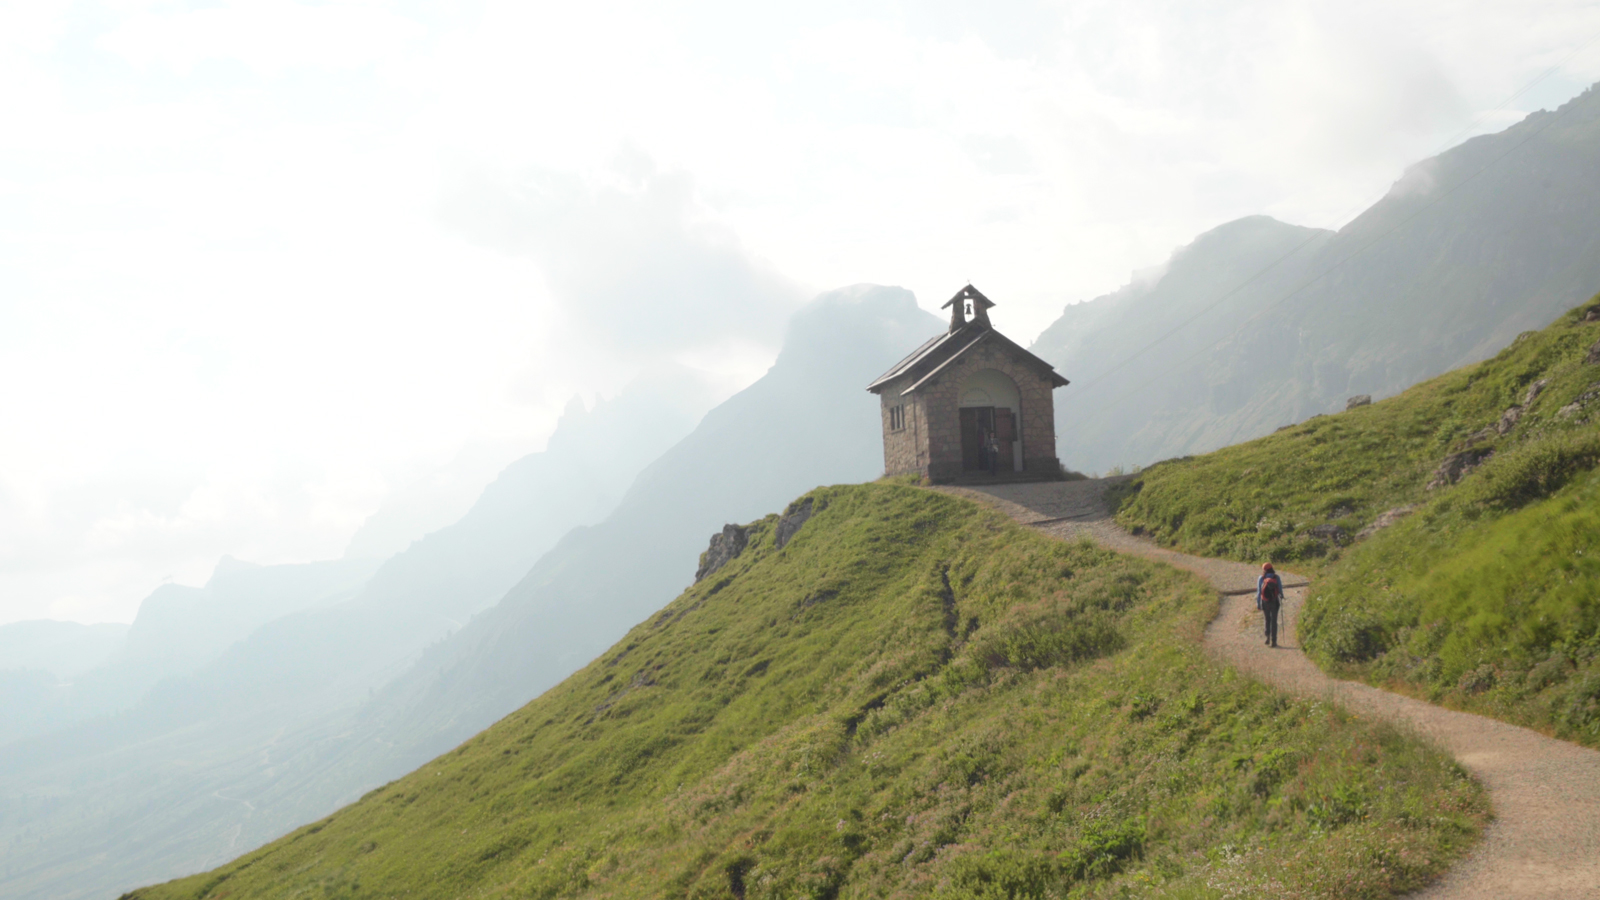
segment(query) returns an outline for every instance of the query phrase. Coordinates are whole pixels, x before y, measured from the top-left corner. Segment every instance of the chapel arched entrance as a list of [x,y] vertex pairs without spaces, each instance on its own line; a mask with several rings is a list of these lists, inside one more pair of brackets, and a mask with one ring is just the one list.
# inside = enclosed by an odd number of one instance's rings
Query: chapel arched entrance
[[1023,454],[1020,431],[1020,393],[1014,381],[1006,374],[995,369],[982,369],[969,374],[961,383],[958,406],[961,438],[963,472],[1022,472]]

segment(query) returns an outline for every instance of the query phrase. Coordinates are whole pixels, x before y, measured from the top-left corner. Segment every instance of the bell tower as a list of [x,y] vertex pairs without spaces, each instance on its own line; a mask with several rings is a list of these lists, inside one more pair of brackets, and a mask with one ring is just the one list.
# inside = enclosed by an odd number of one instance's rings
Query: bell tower
[[941,307],[952,309],[949,333],[955,333],[968,324],[969,309],[973,323],[984,329],[993,329],[987,310],[996,305],[969,283]]

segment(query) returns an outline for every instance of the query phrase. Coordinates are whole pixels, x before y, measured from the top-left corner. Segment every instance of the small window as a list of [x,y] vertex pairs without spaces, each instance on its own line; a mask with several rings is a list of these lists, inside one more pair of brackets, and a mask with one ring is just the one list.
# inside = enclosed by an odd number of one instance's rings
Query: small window
[[898,431],[903,430],[905,426],[904,413],[904,404],[890,407],[889,412],[889,423],[891,431]]

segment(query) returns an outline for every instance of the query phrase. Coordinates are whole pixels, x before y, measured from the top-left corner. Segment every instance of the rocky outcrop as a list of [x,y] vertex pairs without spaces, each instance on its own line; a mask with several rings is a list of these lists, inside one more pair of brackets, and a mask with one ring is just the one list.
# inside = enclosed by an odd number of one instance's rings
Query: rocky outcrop
[[1314,538],[1340,547],[1344,546],[1350,542],[1350,535],[1344,528],[1335,524],[1330,523],[1315,526],[1307,530],[1307,534]]
[[1532,404],[1549,384],[1550,378],[1544,378],[1536,381],[1529,385],[1524,397],[1522,405],[1526,407]]
[[794,536],[811,516],[813,512],[813,500],[810,496],[790,504],[780,518],[776,528],[776,547],[781,550]]
[[1391,526],[1415,511],[1416,507],[1412,505],[1408,505],[1390,509],[1379,515],[1376,520],[1356,533],[1355,539],[1359,541],[1367,538],[1378,531]]
[[1589,404],[1600,398],[1600,381],[1589,386],[1588,390],[1581,394],[1572,401],[1558,410],[1556,415],[1563,419],[1569,419],[1583,411]]
[[[700,564],[695,576],[696,583],[719,570],[741,554],[747,546],[754,526],[742,526],[727,523],[721,532],[712,535],[707,550],[700,555]],[[779,518],[775,530],[775,544],[777,549],[782,549],[795,535],[813,514],[815,504],[810,496],[790,504]]]
[[1519,405],[1508,408],[1494,427],[1495,432],[1500,435],[1506,434],[1513,429],[1523,416],[1525,407]]
[[1513,430],[1523,417],[1527,410],[1549,384],[1549,379],[1539,379],[1528,386],[1521,404],[1511,406],[1504,411],[1500,419],[1493,425],[1482,429],[1465,439],[1464,444],[1471,445],[1495,435],[1504,435]]
[[1348,398],[1345,409],[1348,411],[1360,407],[1370,405],[1373,401],[1371,395],[1363,394]]
[[721,532],[712,535],[708,548],[700,557],[700,564],[695,576],[696,583],[720,569],[741,554],[748,544],[749,528],[727,523]]
[[1458,483],[1466,475],[1492,457],[1494,450],[1487,448],[1474,448],[1447,456],[1435,470],[1431,479],[1426,486],[1427,491]]
[[1584,360],[1585,364],[1595,364],[1600,363],[1600,341],[1597,341],[1589,350]]

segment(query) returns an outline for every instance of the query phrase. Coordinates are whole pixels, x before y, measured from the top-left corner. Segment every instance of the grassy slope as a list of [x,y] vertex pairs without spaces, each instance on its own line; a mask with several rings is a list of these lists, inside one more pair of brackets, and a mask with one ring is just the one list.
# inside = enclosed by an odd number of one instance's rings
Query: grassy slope
[[1422,883],[1472,843],[1487,813],[1482,793],[1452,763],[1408,737],[1317,704],[1293,702],[1210,662],[1197,647],[1200,631],[1215,609],[1214,594],[1189,576],[1150,563],[1032,534],[965,500],[893,484],[816,490],[817,513],[783,551],[774,550],[770,516],[739,558],[686,593],[581,672],[454,751],[325,819],[212,872],[135,892],[138,898],[690,896],[694,897],[975,896],[979,897],[1222,896],[1228,889],[1285,896],[1385,897]]
[[[1583,322],[1599,297],[1541,332],[1524,336],[1490,361],[1447,374],[1382,403],[1309,421],[1277,434],[1202,457],[1158,464],[1124,485],[1119,521],[1187,551],[1238,559],[1287,561],[1319,575],[1303,619],[1303,639],[1319,662],[1341,676],[1354,676],[1600,747],[1600,519],[1595,512],[1600,495],[1600,366],[1585,361],[1600,335],[1600,322]],[[1388,508],[1416,505],[1416,513],[1348,549],[1310,529],[1337,525],[1351,535]],[[1425,489],[1445,455],[1476,448],[1495,455],[1452,487]],[[1549,382],[1506,435],[1490,428],[1541,379]]]

